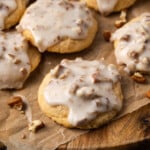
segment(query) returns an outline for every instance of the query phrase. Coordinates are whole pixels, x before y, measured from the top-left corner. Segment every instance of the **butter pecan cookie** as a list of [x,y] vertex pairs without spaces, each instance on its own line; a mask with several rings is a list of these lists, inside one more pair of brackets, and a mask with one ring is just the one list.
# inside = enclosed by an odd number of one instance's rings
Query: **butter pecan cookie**
[[17,23],[18,23],[25,10],[26,6],[26,0],[0,0],[0,21],[1,19],[0,24],[0,30],[8,29]]
[[92,42],[94,38],[97,31],[97,22],[94,18],[91,11],[81,2],[77,1],[57,0],[58,1],[50,0],[39,0],[29,6],[21,20],[20,25],[19,23],[18,29],[21,33],[22,32],[26,39],[30,41],[32,44],[38,48],[40,52],[48,51],[53,52],[64,53],[68,53],[80,51],[88,47]]
[[37,50],[37,49],[31,46],[24,38],[21,34],[15,31],[11,31],[7,32],[0,32],[0,89],[17,89],[22,88],[23,84],[29,75],[38,65],[40,61],[40,54]]
[[122,27],[120,28],[112,34],[111,41],[115,42],[114,43],[115,50],[115,54],[117,61],[118,64],[120,65],[124,65],[124,69],[129,73],[133,73],[138,71],[140,72],[149,73],[150,71],[150,13],[145,13],[132,20]]
[[42,111],[49,117],[58,123],[66,127],[71,128],[76,128],[87,129],[96,128],[104,124],[112,119],[120,110],[122,106],[122,94],[120,84],[120,76],[115,66],[111,64],[107,65],[104,62],[95,60],[96,61],[91,61],[83,60],[79,58],[75,60],[62,60],[60,64],[58,65],[47,74],[40,86],[38,93],[38,101]]

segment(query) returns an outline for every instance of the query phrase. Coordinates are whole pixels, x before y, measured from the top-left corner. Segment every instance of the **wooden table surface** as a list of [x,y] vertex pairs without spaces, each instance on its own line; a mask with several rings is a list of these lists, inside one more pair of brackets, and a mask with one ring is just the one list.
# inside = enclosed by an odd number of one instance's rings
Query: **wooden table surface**
[[[128,115],[116,121],[115,121],[108,125],[103,127],[96,130],[93,130],[88,133],[81,136],[70,142],[59,147],[58,149],[106,149],[111,150],[116,149],[123,150],[128,149],[149,150],[150,148],[150,105],[147,105],[139,110]],[[114,148],[107,147],[108,144],[109,146],[112,142],[114,146]]]

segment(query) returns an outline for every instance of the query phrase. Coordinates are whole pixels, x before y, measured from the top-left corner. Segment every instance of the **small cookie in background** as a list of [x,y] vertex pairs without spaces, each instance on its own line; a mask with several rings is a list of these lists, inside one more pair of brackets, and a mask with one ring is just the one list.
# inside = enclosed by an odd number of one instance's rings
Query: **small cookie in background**
[[69,60],[65,59],[58,65],[47,74],[41,84],[38,93],[38,100],[41,110],[49,117],[53,120],[62,125],[69,128],[75,128],[88,129],[97,128],[102,125],[106,123],[116,116],[116,114],[122,109],[123,98],[121,90],[120,81],[120,76],[118,71],[115,66],[111,64],[107,65],[102,61],[90,61],[79,59]]
[[123,65],[126,72],[131,73],[139,72],[144,73],[150,73],[150,13],[144,13],[142,14],[136,18],[135,18],[122,27],[117,30],[112,34],[111,39],[114,43],[115,53],[116,58],[119,65]]
[[0,30],[3,30],[11,28],[13,26],[18,23],[26,8],[26,0],[0,0],[0,20],[1,18],[0,25]]
[[122,10],[131,6],[135,3],[136,0],[83,0],[81,1],[86,1],[88,7],[90,7],[96,10],[97,12],[98,10],[101,14],[106,16],[113,12],[117,12]]
[[37,50],[37,49],[30,45],[29,44],[24,38],[21,34],[15,31],[9,31],[7,32],[0,32],[0,77],[0,89],[19,89],[23,87],[23,84],[28,77],[31,72],[37,67],[40,61],[40,54]]
[[22,18],[18,27],[17,26],[18,31],[23,33],[24,37],[28,40],[35,46],[39,49],[40,52],[49,51],[49,52],[66,53],[70,53],[80,51],[90,46],[94,39],[95,35],[97,31],[97,22],[93,16],[91,11],[88,9],[84,3],[77,1],[72,1],[56,0],[58,1],[50,0],[39,0],[29,6],[25,12],[25,13]]

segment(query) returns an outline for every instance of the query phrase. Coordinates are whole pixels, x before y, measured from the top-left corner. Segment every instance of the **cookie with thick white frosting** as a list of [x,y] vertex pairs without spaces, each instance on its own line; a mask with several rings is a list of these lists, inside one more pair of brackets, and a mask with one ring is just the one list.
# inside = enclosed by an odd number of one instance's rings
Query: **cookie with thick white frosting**
[[92,42],[94,38],[97,31],[97,22],[93,16],[91,11],[81,2],[77,1],[57,0],[39,0],[34,3],[28,7],[23,17],[22,18],[18,28],[19,31],[22,32],[26,39],[30,41],[32,44],[38,48],[40,52],[48,51],[53,52],[64,53],[68,53],[80,51],[88,47]]
[[70,128],[78,128],[87,129],[96,128],[104,124],[112,119],[120,110],[122,106],[122,94],[120,84],[120,76],[118,71],[115,66],[111,64],[107,66],[104,62],[95,60],[96,61],[91,61],[83,60],[78,58],[74,60],[62,60],[60,64],[58,65],[48,73],[42,82],[39,89],[38,94],[38,101],[42,111],[49,117],[58,123]]
[[85,0],[83,1],[87,1],[86,2],[89,7],[93,8],[98,11],[102,14],[105,15],[109,15],[110,13],[120,11],[124,9],[129,7],[134,4],[136,0]]
[[0,0],[0,30],[8,29],[17,23],[18,23],[25,10],[26,6],[26,0]]
[[8,32],[0,32],[0,89],[18,89],[22,88],[25,81],[28,77],[31,72],[37,67],[40,61],[40,54],[37,50],[37,49],[32,47],[24,38],[21,34],[15,31],[10,31]]
[[114,43],[115,50],[115,54],[117,61],[118,64],[120,65],[124,65],[125,70],[129,73],[133,73],[138,71],[141,72],[146,73],[150,73],[150,13],[146,13],[142,14],[125,25],[113,33],[111,39]]

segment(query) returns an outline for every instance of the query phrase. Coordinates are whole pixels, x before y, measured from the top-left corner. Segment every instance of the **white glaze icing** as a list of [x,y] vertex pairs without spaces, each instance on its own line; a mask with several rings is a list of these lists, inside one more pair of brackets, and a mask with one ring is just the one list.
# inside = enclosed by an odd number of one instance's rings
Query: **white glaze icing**
[[104,15],[107,15],[111,13],[112,11],[113,13],[113,10],[116,5],[118,1],[119,0],[96,0],[97,2],[98,8],[100,12]]
[[113,110],[120,110],[121,106],[121,101],[114,92],[113,87],[115,83],[119,81],[119,74],[115,66],[111,64],[108,66],[101,61],[89,61],[83,60],[79,58],[73,61],[69,60],[63,60],[60,65],[53,69],[50,73],[52,77],[50,82],[47,86],[44,91],[44,95],[46,102],[52,105],[66,105],[69,109],[68,121],[73,125],[78,125],[84,123],[93,119],[100,113],[107,112]]
[[16,0],[0,0],[0,30],[3,30],[5,25],[5,21],[6,17],[8,17],[12,11],[13,12],[17,7],[17,5]]
[[125,71],[129,72],[128,73],[137,71],[150,72],[150,13],[143,13],[139,18],[134,21],[130,22],[122,27],[112,34],[111,40],[114,41],[116,40],[119,41],[116,48],[115,49],[115,54],[117,61],[118,64],[123,65],[121,64],[126,65],[125,67]]
[[34,38],[36,46],[38,47],[41,52],[44,52],[48,47],[52,46],[60,41],[65,38],[68,37],[72,39],[85,39],[87,36],[89,29],[90,26],[92,25],[93,19],[92,15],[88,8],[82,3],[77,1],[57,0],[38,0],[38,1],[31,5],[26,11],[18,27],[18,30],[22,32],[24,30],[29,30],[32,34]]
[[29,74],[31,69],[30,62],[27,52],[28,44],[25,40],[21,34],[14,31],[12,33],[12,31],[10,32],[0,32],[0,89],[6,89],[17,88],[17,89],[22,87],[25,80]]

